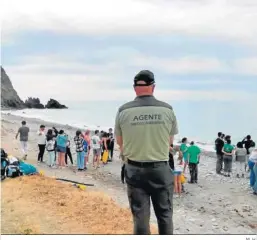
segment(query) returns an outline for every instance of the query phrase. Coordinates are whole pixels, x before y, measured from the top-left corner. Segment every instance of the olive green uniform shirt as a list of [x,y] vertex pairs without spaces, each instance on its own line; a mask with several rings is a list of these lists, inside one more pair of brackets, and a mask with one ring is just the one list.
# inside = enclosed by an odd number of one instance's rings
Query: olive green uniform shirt
[[123,154],[125,158],[134,161],[148,162],[155,161],[168,161],[169,156],[170,136],[175,136],[178,132],[177,120],[172,107],[166,103],[158,100],[152,96],[142,96],[134,98],[136,99],[123,105],[119,109],[116,117],[115,126],[115,136],[121,136],[123,140]]

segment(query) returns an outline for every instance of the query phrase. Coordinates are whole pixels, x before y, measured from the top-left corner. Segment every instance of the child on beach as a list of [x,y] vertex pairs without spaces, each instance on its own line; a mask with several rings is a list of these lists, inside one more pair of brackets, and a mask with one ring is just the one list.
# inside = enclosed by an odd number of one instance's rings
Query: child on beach
[[224,159],[224,176],[226,177],[230,177],[230,176],[232,169],[232,159],[234,148],[231,144],[231,140],[229,138],[224,145],[223,149],[222,150],[223,154],[224,153],[223,161]]
[[107,141],[108,137],[108,135],[105,131],[102,136],[101,143],[102,147],[102,151],[101,156],[103,156],[104,151],[108,151]]
[[57,143],[58,160],[58,164],[61,168],[65,167],[65,161],[66,147],[68,138],[66,134],[65,134],[63,130],[60,130],[58,135],[56,139]]
[[55,162],[55,142],[56,142],[54,137],[52,129],[49,129],[46,136],[46,149],[48,153],[48,161],[47,165],[50,167],[53,167]]
[[238,141],[237,146],[235,150],[235,154],[236,158],[235,157],[236,165],[237,173],[236,177],[239,178],[240,178],[241,175],[243,179],[244,177],[244,172],[245,164],[247,157],[247,151],[244,147],[243,149],[243,143]]
[[85,168],[87,163],[88,163],[89,154],[90,154],[91,143],[90,130],[86,130],[84,135],[84,139],[87,143],[87,148],[88,150],[86,155],[85,153],[85,162],[84,160]]
[[84,157],[85,155],[83,143],[84,142],[84,138],[81,131],[79,130],[76,131],[76,136],[74,137],[75,147],[76,145],[77,159],[77,163],[78,171],[83,171],[84,169]]
[[108,137],[107,141],[107,145],[109,153],[109,157],[108,161],[111,162],[112,162],[113,158],[114,146],[114,135],[112,131],[113,131],[111,127],[109,130],[109,133],[107,133],[107,137]]
[[44,130],[45,132],[45,126],[43,125],[41,125],[39,131],[37,132],[38,138],[38,145],[39,149],[38,158],[38,162],[43,162],[43,158],[45,150],[46,142],[46,136]]
[[187,149],[188,151],[187,142],[187,138],[183,138],[182,141],[182,143],[180,147],[180,151],[181,151],[183,155],[184,165],[183,173],[185,173],[187,165],[188,165],[188,156]]
[[72,165],[73,165],[73,160],[72,155],[70,149],[70,141],[68,136],[67,135],[68,140],[67,138],[66,150],[65,157],[65,163],[67,167],[68,165],[68,160],[67,162],[68,158],[68,156]]
[[97,168],[101,167],[99,166],[100,164],[101,148],[101,141],[99,135],[99,130],[97,130],[96,129],[94,137],[93,135],[92,137],[92,141],[93,155],[93,167]]
[[[86,170],[87,169],[88,159],[90,147],[88,144],[88,140],[87,142],[84,138],[83,144],[84,154],[84,169]],[[90,141],[91,143],[91,140]]]
[[200,159],[200,155],[201,151],[199,147],[195,145],[193,141],[190,144],[190,148],[189,146],[188,151],[189,165],[190,175],[191,179],[190,179],[189,183],[197,183],[198,179],[198,166]]
[[174,193],[178,193],[179,195],[183,192],[185,192],[184,186],[185,180],[186,179],[184,174],[182,173],[182,169],[179,167],[177,167],[173,170],[172,170],[174,177]]
[[[57,129],[54,127],[52,127],[53,134],[55,138],[56,141],[56,139],[59,133]],[[57,142],[55,141],[55,160],[54,160],[56,164],[57,154]]]

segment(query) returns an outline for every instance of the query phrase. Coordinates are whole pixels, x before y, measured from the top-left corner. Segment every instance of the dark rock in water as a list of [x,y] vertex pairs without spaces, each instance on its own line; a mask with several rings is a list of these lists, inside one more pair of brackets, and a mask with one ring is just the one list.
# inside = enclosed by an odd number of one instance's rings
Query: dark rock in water
[[25,105],[28,109],[29,108],[44,109],[44,105],[41,103],[39,98],[36,98],[30,97],[25,101]]
[[25,108],[24,102],[22,101],[13,87],[13,86],[8,76],[5,71],[1,65],[1,107],[4,108],[9,108],[20,109]]
[[45,106],[45,108],[52,109],[67,109],[68,107],[59,103],[58,101],[54,99],[50,99]]

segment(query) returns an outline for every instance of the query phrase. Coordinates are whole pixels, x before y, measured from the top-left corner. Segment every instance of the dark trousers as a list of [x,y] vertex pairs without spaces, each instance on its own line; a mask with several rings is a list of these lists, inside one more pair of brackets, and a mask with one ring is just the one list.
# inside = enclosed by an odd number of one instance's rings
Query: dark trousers
[[169,165],[172,170],[174,170],[174,159],[172,154],[170,152],[169,155]]
[[150,200],[152,200],[153,207],[157,218],[159,233],[161,235],[173,235],[173,197],[174,177],[172,172],[167,162],[156,162],[151,165],[147,166],[137,166],[127,163],[125,169],[125,177],[127,185],[127,190],[129,202],[131,210],[133,216],[134,226],[134,234],[139,235],[145,235],[150,234]]
[[38,144],[39,150],[38,157],[38,161],[39,161],[43,162],[43,158],[45,150],[45,146],[47,145],[44,144],[40,145],[42,144]]
[[54,153],[55,151],[55,156],[54,161],[56,164],[57,154],[57,149],[55,147]]
[[108,150],[110,154],[111,160],[113,157],[114,147],[114,143],[110,143],[108,147]]
[[224,163],[224,173],[231,173],[232,169],[232,156],[228,155],[224,155],[223,159]]
[[65,160],[66,165],[68,164],[67,161],[68,156],[72,165],[73,163],[72,155],[70,149],[70,148],[67,147],[66,149]]
[[223,155],[221,154],[217,154],[216,170],[216,173],[220,173],[223,167]]
[[190,163],[189,161],[189,165],[190,177],[191,178],[190,181],[192,183],[196,182],[198,179],[198,164],[194,163]]

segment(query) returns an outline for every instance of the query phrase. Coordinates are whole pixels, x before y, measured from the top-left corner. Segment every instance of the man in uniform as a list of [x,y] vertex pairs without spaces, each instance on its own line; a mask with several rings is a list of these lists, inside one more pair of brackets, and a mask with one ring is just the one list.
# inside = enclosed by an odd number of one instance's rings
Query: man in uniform
[[173,234],[173,190],[174,178],[168,163],[169,157],[169,148],[173,141],[174,137],[178,132],[176,117],[171,106],[164,102],[158,101],[153,95],[155,84],[154,74],[147,70],[143,70],[136,75],[134,79],[134,89],[137,96],[134,100],[123,105],[119,109],[116,117],[115,128],[115,133],[118,145],[123,156],[126,160],[125,173],[125,178],[127,185],[128,198],[134,222],[134,234],[150,234],[150,198],[152,201],[158,223],[159,234],[165,235]]

